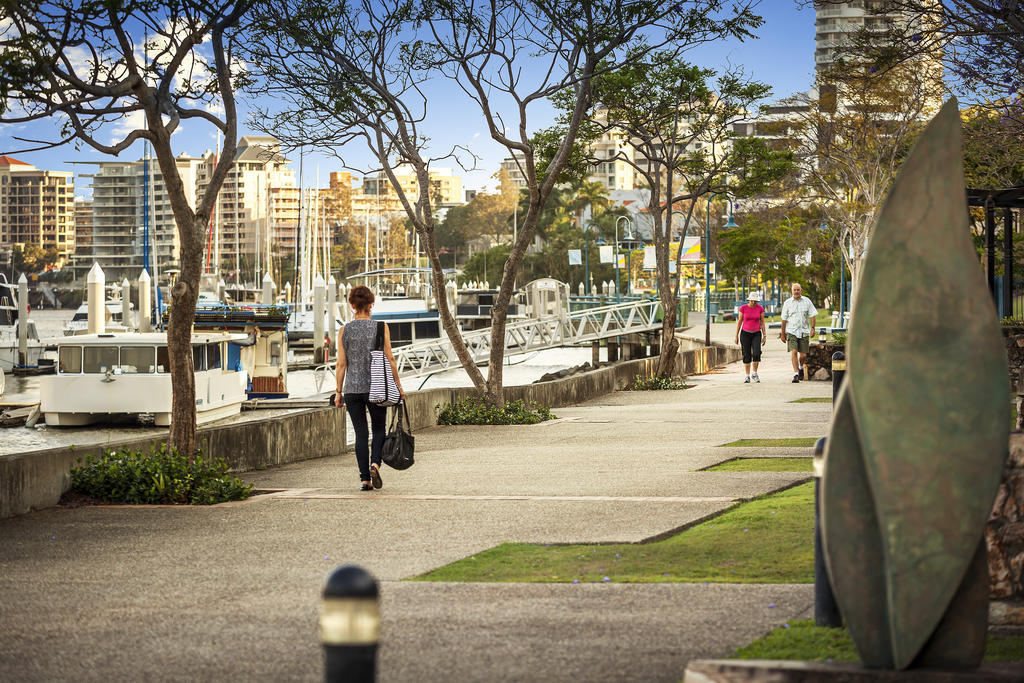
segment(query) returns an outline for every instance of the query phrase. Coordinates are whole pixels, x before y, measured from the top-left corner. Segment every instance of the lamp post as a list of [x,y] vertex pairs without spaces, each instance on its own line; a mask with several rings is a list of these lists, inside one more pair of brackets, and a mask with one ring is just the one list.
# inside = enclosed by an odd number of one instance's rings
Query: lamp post
[[728,220],[724,227],[729,228],[740,227],[733,221],[732,208],[732,203],[727,200],[729,196],[727,192],[713,192],[708,197],[706,213],[705,250],[705,316],[706,320],[705,341],[705,346],[710,346],[710,241],[711,237],[710,228],[710,207],[712,199],[716,196],[721,195],[726,196],[729,209]]
[[[618,257],[619,239],[619,222],[626,219],[627,223],[626,232],[624,236],[626,240],[632,241],[633,238],[631,225],[633,221],[627,216],[620,216],[616,219],[615,226],[615,259],[616,281],[616,301],[619,302],[619,270],[618,265],[619,261]],[[627,296],[629,293],[629,284],[630,282],[628,252],[627,253]]]
[[591,283],[589,273],[589,230],[591,225],[592,225],[598,228],[598,234],[600,237],[600,226],[589,220],[585,225],[583,230],[585,238],[585,278],[584,289],[589,296],[591,289]]

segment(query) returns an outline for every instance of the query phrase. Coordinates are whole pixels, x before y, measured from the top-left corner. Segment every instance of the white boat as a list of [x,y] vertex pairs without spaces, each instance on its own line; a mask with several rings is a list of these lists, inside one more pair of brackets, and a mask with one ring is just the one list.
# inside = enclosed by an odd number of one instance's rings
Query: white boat
[[[304,304],[290,305],[287,329],[287,335],[288,343],[293,346],[300,345],[313,345],[314,324],[313,305],[311,301]],[[340,330],[344,322],[335,310],[335,329]],[[323,329],[326,335],[329,329],[329,312],[325,311]]]
[[20,324],[15,284],[9,283],[4,275],[0,272],[0,368],[5,372],[13,372],[16,365],[30,370],[39,368],[41,359],[46,348],[40,339],[34,322],[30,319],[26,321],[28,342],[27,347],[27,359],[19,359],[19,345],[18,332]]
[[[40,410],[48,426],[77,426],[106,421],[119,416],[152,415],[157,426],[170,425],[172,398],[166,335],[162,333],[108,333],[69,336],[58,341],[58,374],[40,379]],[[238,365],[227,360],[238,354],[228,348],[232,341],[246,341],[246,334],[212,333],[194,333],[192,338],[197,422],[202,424],[239,413],[245,397],[249,374]]]
[[[129,303],[130,315],[129,325],[126,327],[123,320],[123,307],[120,299],[107,299],[104,306],[106,311],[105,320],[105,332],[127,332],[137,328],[133,304]],[[63,327],[63,335],[68,336],[86,334],[88,330],[88,304],[84,303],[78,308],[70,321]]]

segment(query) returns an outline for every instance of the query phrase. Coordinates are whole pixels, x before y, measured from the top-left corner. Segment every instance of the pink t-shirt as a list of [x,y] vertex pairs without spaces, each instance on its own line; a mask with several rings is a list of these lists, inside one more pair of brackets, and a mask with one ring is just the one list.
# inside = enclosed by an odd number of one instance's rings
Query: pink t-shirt
[[742,318],[742,330],[750,332],[756,332],[761,330],[761,321],[764,314],[764,308],[756,304],[753,306],[746,304],[739,308],[739,313]]

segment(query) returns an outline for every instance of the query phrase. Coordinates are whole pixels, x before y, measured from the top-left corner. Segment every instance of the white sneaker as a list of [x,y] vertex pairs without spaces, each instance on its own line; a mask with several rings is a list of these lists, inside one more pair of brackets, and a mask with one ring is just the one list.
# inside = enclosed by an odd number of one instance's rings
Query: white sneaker
[[759,377],[757,373],[752,373],[751,378],[754,383],[758,383],[760,382]]
[[751,381],[751,377],[750,375],[746,375],[744,381],[744,383],[750,383]]

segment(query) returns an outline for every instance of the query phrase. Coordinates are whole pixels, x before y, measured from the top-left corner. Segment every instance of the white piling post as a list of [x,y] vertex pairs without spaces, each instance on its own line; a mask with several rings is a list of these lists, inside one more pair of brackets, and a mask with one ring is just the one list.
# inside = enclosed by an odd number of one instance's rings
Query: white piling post
[[273,305],[273,293],[274,283],[269,272],[266,272],[262,279],[262,305]]
[[456,303],[458,292],[457,283],[449,281],[444,287],[445,291],[444,293],[449,309],[454,316],[456,312]]
[[591,286],[591,295],[593,296],[597,296],[598,294],[597,285],[592,283]]
[[333,353],[336,346],[337,318],[337,283],[332,273],[329,277],[327,283],[327,294],[328,300],[327,313],[328,335],[330,342],[328,349],[329,353]]
[[130,298],[131,288],[130,283],[125,276],[121,284],[122,316],[122,323],[126,332],[132,330],[131,321],[131,305]]
[[292,289],[291,282],[287,281],[284,287],[284,301],[286,305],[291,303],[291,293]]
[[139,323],[139,332],[151,332],[151,279],[148,271],[143,270],[138,279],[139,297],[138,324]]
[[221,277],[217,284],[217,298],[220,303],[226,303],[226,285],[225,281]]
[[87,334],[105,334],[105,276],[97,261],[87,275]]
[[28,365],[28,356],[27,352],[28,342],[28,282],[24,272],[19,276],[18,283],[18,348],[19,357],[18,364],[24,366]]
[[583,281],[582,283],[581,281],[578,286],[578,295],[582,297],[585,294]]
[[314,362],[322,362],[323,355],[324,338],[325,283],[321,274],[317,273],[313,283],[313,313],[314,330],[313,334],[314,358]]

